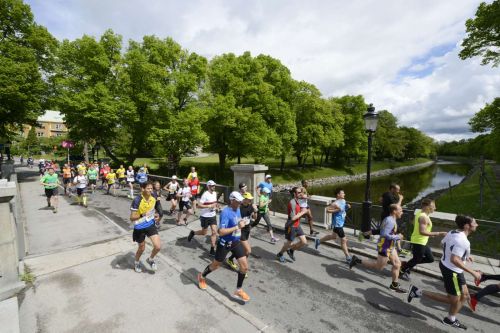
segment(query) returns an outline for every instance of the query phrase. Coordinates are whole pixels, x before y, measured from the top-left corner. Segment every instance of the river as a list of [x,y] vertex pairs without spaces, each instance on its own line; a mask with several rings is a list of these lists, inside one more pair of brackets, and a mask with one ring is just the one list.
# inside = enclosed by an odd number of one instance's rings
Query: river
[[[422,198],[435,191],[448,187],[450,183],[453,185],[458,184],[466,175],[472,167],[470,165],[446,161],[440,161],[427,168],[407,173],[375,178],[371,182],[371,198],[374,204],[378,204],[379,199],[382,193],[388,190],[389,185],[393,182],[399,184],[401,188],[401,192],[404,197],[403,205]],[[308,187],[311,194],[333,197],[336,188],[341,187],[345,191],[347,201],[360,202],[364,201],[365,185],[365,181],[345,183],[341,184]]]

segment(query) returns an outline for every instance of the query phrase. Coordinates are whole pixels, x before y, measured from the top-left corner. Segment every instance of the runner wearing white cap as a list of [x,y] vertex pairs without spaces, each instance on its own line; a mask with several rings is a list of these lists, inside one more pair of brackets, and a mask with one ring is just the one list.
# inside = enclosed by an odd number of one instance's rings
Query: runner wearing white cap
[[177,192],[180,186],[177,180],[177,176],[173,175],[170,182],[166,184],[163,188],[168,194],[166,200],[171,202],[171,205],[169,215],[171,215],[174,213],[175,209],[177,206]]

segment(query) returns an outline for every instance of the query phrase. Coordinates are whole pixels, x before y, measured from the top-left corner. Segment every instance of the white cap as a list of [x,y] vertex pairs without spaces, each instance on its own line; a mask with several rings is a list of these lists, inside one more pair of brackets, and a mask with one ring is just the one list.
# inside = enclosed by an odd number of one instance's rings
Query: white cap
[[273,177],[269,174],[268,173],[265,177],[265,179],[271,178]]
[[174,174],[171,178],[173,179],[171,180],[176,180],[177,178],[176,174],[175,176]]
[[209,180],[206,184],[208,186],[215,186],[216,184],[213,180]]
[[242,202],[244,199],[240,192],[236,191],[235,191],[231,192],[231,193],[229,197],[230,200],[235,200],[239,202]]
[[263,192],[267,194],[271,193],[271,190],[269,188],[265,187],[262,189],[262,193]]

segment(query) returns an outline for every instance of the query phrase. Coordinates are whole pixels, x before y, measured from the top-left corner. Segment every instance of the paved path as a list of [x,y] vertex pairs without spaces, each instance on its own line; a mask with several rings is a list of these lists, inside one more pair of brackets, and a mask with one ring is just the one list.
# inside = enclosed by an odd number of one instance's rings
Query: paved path
[[[208,239],[198,238],[189,243],[185,240],[190,228],[197,229],[200,222],[195,221],[188,227],[174,227],[172,219],[167,219],[160,232],[163,244],[158,272],[135,273],[132,269],[134,248],[127,222],[130,202],[127,198],[107,196],[99,192],[95,194],[89,209],[63,204],[58,214],[49,213],[45,222],[59,224],[67,216],[75,214],[73,219],[54,233],[30,233],[30,238],[44,237],[48,248],[39,251],[45,253],[28,256],[26,263],[37,277],[35,285],[20,296],[20,317],[22,332],[128,332],[147,330],[171,332],[230,332],[255,332],[262,328],[264,332],[324,332],[328,331],[355,332],[407,332],[422,331],[431,332],[452,331],[439,322],[447,313],[445,305],[418,300],[407,305],[404,295],[391,292],[387,287],[390,282],[390,271],[374,272],[359,268],[350,271],[344,262],[342,253],[336,248],[322,246],[319,253],[310,246],[297,254],[297,261],[281,264],[275,260],[275,255],[281,245],[281,241],[276,245],[270,244],[264,228],[259,227],[252,230],[253,254],[250,259],[249,277],[245,282],[245,289],[253,299],[244,306],[229,298],[236,285],[236,274],[224,267],[208,276],[208,291],[199,291],[194,282],[194,276],[210,262]],[[475,314],[465,307],[458,316],[474,332],[497,332],[500,324],[498,317],[499,298],[488,297]],[[75,241],[55,246],[46,238],[55,238],[68,233],[72,238],[87,222],[87,218],[105,223],[95,234],[99,240]],[[24,212],[37,210],[44,205],[44,199],[34,187],[33,191],[23,191]],[[413,273],[413,283],[431,290],[443,291],[442,281],[428,276]],[[359,250],[372,251],[369,243],[359,244]],[[279,218],[273,218],[275,224],[281,223]],[[32,198],[24,201],[27,192]],[[31,186],[28,181],[20,187]]]

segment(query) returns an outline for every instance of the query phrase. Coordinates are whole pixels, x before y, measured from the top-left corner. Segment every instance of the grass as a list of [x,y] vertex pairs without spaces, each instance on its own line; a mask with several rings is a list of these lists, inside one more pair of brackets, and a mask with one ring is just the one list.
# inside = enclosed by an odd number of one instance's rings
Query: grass
[[[493,192],[485,181],[484,184],[484,192],[483,207],[481,210],[479,201],[480,195],[480,176],[478,171],[473,176],[461,184],[455,187],[449,192],[438,198],[436,204],[439,211],[448,212],[458,214],[465,214],[470,215],[476,218],[495,221],[500,221],[500,205],[495,199]],[[500,184],[495,177],[491,165],[487,164],[485,168],[486,174],[491,184],[496,190],[496,194],[500,196]]]

